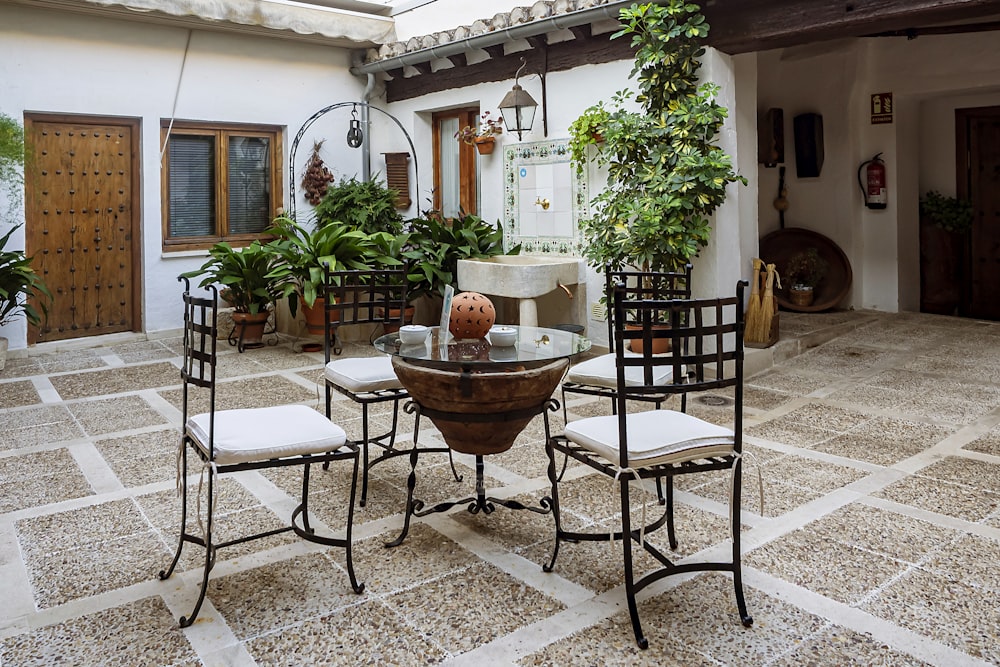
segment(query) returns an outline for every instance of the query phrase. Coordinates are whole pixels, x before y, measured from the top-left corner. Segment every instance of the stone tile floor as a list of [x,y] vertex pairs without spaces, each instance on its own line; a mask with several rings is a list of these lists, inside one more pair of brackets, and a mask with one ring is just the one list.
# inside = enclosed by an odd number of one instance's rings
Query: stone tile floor
[[[551,547],[551,517],[500,508],[490,516],[471,516],[461,508],[418,521],[402,548],[382,547],[400,529],[406,465],[400,458],[373,469],[369,504],[356,512],[356,570],[368,587],[361,597],[350,592],[340,553],[280,535],[220,552],[205,606],[195,627],[181,631],[175,621],[190,610],[199,583],[197,550],[187,546],[178,575],[163,583],[155,577],[174,551],[180,505],[173,490],[179,416],[178,339],[141,340],[66,351],[42,346],[27,357],[9,359],[0,382],[0,665],[303,665],[307,664],[600,665],[1000,665],[1000,324],[925,315],[856,312],[813,315],[782,313],[782,341],[772,350],[751,352],[749,367],[764,369],[747,379],[745,429],[751,461],[742,519],[748,604],[756,622],[750,630],[739,625],[729,578],[713,573],[667,579],[646,591],[640,603],[650,650],[637,651],[624,608],[618,552],[606,544],[564,544],[554,574],[541,572]],[[219,399],[222,408],[297,402],[316,406],[321,355],[298,353],[288,342],[239,355],[226,348]],[[283,471],[224,478],[218,509],[222,533],[280,525],[293,505],[296,473]],[[676,488],[680,558],[726,549],[726,477],[680,479]],[[510,451],[487,459],[486,478],[492,494],[533,501],[547,493],[541,420],[535,420]],[[608,526],[616,517],[613,487],[584,468],[570,468],[563,490],[567,522]],[[314,473],[312,504],[319,522],[335,530],[342,526],[349,479],[344,468]],[[470,493],[471,459],[456,457],[466,481],[455,483],[443,455],[428,455],[420,460],[418,489],[442,500]],[[570,419],[606,411],[608,407],[585,397],[570,399]],[[356,406],[340,400],[334,416],[352,435],[359,432]],[[690,411],[707,419],[724,420],[719,407],[694,400]],[[763,474],[765,497],[762,515],[753,462]],[[372,354],[368,345],[353,344],[347,354]],[[435,444],[434,431],[423,431],[420,441]],[[389,425],[382,409],[374,419]]]

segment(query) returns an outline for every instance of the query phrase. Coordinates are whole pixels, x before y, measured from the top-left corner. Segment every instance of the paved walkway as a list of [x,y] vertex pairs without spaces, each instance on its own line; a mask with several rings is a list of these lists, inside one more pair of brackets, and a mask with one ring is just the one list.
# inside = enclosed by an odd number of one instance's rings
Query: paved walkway
[[[551,548],[551,517],[500,509],[485,518],[457,510],[419,521],[404,546],[390,551],[382,546],[400,527],[406,464],[398,460],[374,469],[369,505],[357,512],[356,569],[368,588],[362,597],[350,592],[338,553],[282,535],[221,552],[205,606],[195,627],[181,631],[175,620],[191,608],[199,580],[195,550],[188,546],[179,575],[164,583],[155,578],[173,552],[179,508],[173,485],[180,400],[178,338],[122,343],[8,359],[0,384],[0,665],[157,665],[451,664],[456,665],[963,665],[1000,664],[1000,346],[1000,324],[913,314],[782,314],[782,343],[750,356],[745,431],[766,488],[762,515],[750,464],[743,516],[747,597],[756,624],[749,630],[739,624],[729,579],[716,573],[663,580],[640,602],[650,650],[637,651],[624,609],[618,552],[605,544],[564,544],[554,574],[540,570]],[[297,353],[288,344],[224,357],[221,407],[299,402],[316,406],[322,355]],[[225,479],[219,509],[223,531],[279,524],[293,507],[294,473],[265,473]],[[679,558],[726,547],[726,478],[678,483]],[[541,423],[536,419],[510,452],[487,459],[487,482],[492,494],[534,500],[547,492]],[[604,525],[615,518],[617,497],[608,481],[573,467],[561,492],[569,521]],[[421,459],[418,487],[431,500],[469,495],[472,459],[460,458],[466,481],[452,481],[443,455]],[[345,469],[314,474],[313,505],[322,524],[337,529],[344,511]],[[355,437],[359,432],[356,406],[338,400],[335,418]],[[570,419],[605,412],[608,406],[583,397],[570,403]],[[712,420],[721,414],[712,399],[692,401],[692,413]],[[349,345],[345,354],[371,354],[367,345]]]

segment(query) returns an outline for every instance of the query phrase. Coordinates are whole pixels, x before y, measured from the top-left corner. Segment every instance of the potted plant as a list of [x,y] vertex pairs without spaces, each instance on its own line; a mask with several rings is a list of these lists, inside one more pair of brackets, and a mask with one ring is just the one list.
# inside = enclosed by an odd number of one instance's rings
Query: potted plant
[[[22,225],[14,224],[0,239],[0,328],[23,316],[29,325],[38,326],[46,313],[50,293],[23,250],[8,250],[8,245],[13,234]],[[20,123],[6,114],[0,113],[0,192],[9,204],[9,210],[0,212],[0,218],[6,219],[9,213],[14,216],[21,202],[21,172],[25,159],[24,131]],[[6,337],[0,337],[0,369],[4,369],[9,342]],[[33,298],[38,306],[32,305]]]
[[182,274],[186,278],[202,277],[199,287],[217,284],[226,292],[226,299],[234,309],[232,317],[236,327],[234,334],[242,345],[256,345],[261,342],[265,326],[275,303],[286,296],[285,286],[288,282],[288,278],[273,273],[280,260],[272,244],[264,245],[258,240],[241,249],[236,249],[226,242],[221,242],[212,246],[209,251],[210,259],[198,269]]
[[377,232],[402,233],[403,221],[396,208],[398,191],[388,188],[380,180],[360,181],[354,178],[340,180],[336,185],[329,185],[314,211],[314,226],[318,229],[334,222],[344,223],[349,227],[370,235]]
[[603,133],[610,114],[602,100],[596,104],[589,107],[569,125],[570,140],[568,144],[572,160],[578,173],[582,173],[586,163],[590,160],[589,151],[589,146],[596,146],[605,142]]
[[481,121],[477,127],[466,126],[457,131],[454,135],[458,140],[470,145],[475,145],[480,154],[492,154],[495,142],[495,136],[501,134],[503,130],[502,121],[491,118],[489,110],[481,113]]
[[948,196],[932,190],[927,192],[919,202],[920,224],[921,312],[951,315],[957,313],[961,300],[962,272],[969,233],[975,220],[971,202],[956,197]]
[[816,247],[810,247],[795,254],[790,257],[784,269],[784,277],[788,285],[789,301],[797,305],[808,306],[812,304],[815,296],[815,290],[825,276],[828,268],[828,263],[819,253]]
[[[637,96],[625,89],[614,96],[601,125],[605,144],[597,156],[598,163],[607,167],[608,183],[592,201],[592,217],[580,221],[588,263],[599,270],[638,267],[645,271],[680,271],[707,245],[711,232],[709,218],[725,199],[728,184],[747,181],[734,172],[731,159],[715,142],[728,111],[715,102],[719,86],[708,83],[699,85],[698,72],[708,27],[697,6],[681,0],[671,0],[664,4],[635,5],[620,12],[622,27],[614,37],[631,36],[636,52],[632,74],[640,87]],[[601,104],[584,114],[598,118]],[[578,143],[589,140],[578,134]]]
[[407,246],[400,254],[407,264],[410,293],[413,300],[425,295],[435,301],[438,309],[446,286],[454,285],[458,260],[509,254],[518,254],[521,248],[520,244],[504,254],[503,247],[503,233],[499,223],[492,224],[475,215],[467,215],[447,221],[434,214],[408,221],[411,234]]
[[386,254],[386,248],[391,248],[394,236],[384,231],[371,235],[340,221],[331,221],[311,231],[299,223],[286,216],[279,216],[273,220],[269,233],[277,237],[270,247],[280,259],[271,271],[271,276],[281,281],[284,295],[288,297],[291,314],[296,316],[298,300],[302,301],[308,332],[322,336],[324,328],[323,316],[326,303],[321,294],[324,287],[324,264],[334,271],[369,268],[373,263],[389,266],[402,264],[401,260]]

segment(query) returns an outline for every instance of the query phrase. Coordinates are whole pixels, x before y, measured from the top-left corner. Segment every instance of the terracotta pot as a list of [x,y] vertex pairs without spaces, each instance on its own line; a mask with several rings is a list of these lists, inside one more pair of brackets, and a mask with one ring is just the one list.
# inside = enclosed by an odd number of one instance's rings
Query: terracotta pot
[[811,306],[814,300],[815,290],[814,288],[803,289],[792,286],[788,290],[788,298],[791,303],[798,306]]
[[[307,332],[312,335],[324,336],[325,330],[324,316],[325,308],[325,298],[321,297],[317,297],[312,308],[302,303],[302,311],[306,321]],[[330,322],[333,323],[339,322],[339,312],[334,311],[330,313]]]
[[490,154],[493,152],[495,145],[495,138],[492,136],[488,136],[484,137],[475,137],[474,142],[479,153],[485,155]]
[[243,347],[261,345],[263,338],[264,330],[270,314],[269,312],[266,311],[255,314],[236,312],[232,312],[232,319],[236,327],[234,334],[237,340],[242,341]]
[[[535,415],[511,416],[510,412],[541,407],[560,383],[568,363],[568,359],[558,359],[539,367],[526,369],[519,364],[495,364],[486,366],[489,370],[462,373],[460,369],[440,368],[431,363],[408,361],[394,355],[392,362],[398,378],[413,400],[423,408],[448,413],[443,416],[428,415],[450,448],[459,452],[476,455],[485,455],[503,452],[511,448],[516,438]],[[462,421],[465,414],[469,420]]]
[[[667,338],[657,338],[652,341],[652,354],[664,354],[672,350],[671,340]],[[629,349],[638,354],[644,353],[644,345],[642,339],[633,339],[629,341]],[[666,324],[661,325],[653,325],[653,329],[660,330],[666,330],[671,327]],[[626,325],[626,329],[635,330],[642,328],[636,325]]]

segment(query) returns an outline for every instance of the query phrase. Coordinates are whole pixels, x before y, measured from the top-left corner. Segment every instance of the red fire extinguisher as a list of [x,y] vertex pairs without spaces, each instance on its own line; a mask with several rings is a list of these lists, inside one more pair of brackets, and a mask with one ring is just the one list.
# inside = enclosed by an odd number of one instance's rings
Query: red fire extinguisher
[[[865,205],[871,209],[886,209],[888,200],[886,166],[880,158],[882,153],[878,153],[872,158],[862,163],[858,170],[858,181],[863,193]],[[862,181],[862,170],[865,170],[865,179]]]

